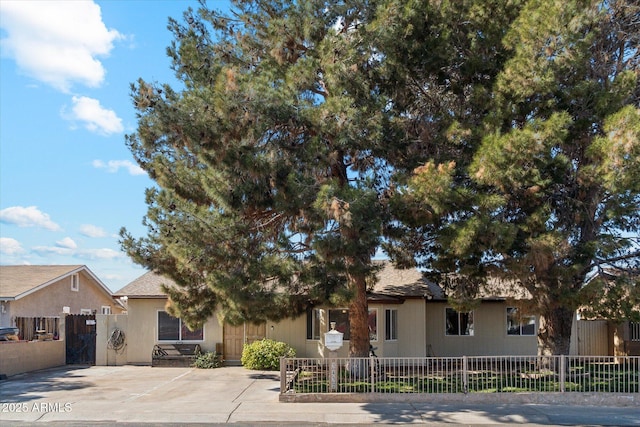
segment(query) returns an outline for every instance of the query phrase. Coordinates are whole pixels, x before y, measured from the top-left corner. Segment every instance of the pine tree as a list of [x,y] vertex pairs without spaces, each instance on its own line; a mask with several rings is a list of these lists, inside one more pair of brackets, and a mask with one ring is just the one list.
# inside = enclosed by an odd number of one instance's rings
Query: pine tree
[[[426,149],[410,177],[400,183],[393,202],[405,225],[391,230],[397,247],[390,248],[394,257],[409,264],[417,253],[419,261],[446,282],[460,306],[477,296],[489,277],[498,276],[523,286],[532,294],[534,308],[542,317],[538,338],[542,354],[568,354],[572,321],[577,307],[592,304],[593,291],[584,285],[589,277],[613,265],[624,272],[628,284],[638,287],[637,269],[640,221],[640,19],[640,6],[634,1],[529,0],[520,7],[513,2],[502,2],[518,14],[511,23],[498,19],[492,32],[475,26],[495,14],[499,1],[482,7],[480,2],[452,2],[463,18],[444,17],[443,39],[458,38],[441,68],[432,65],[429,55],[417,56],[406,68],[419,91],[405,109],[407,135]],[[488,52],[487,60],[482,61],[482,52]]]
[[386,209],[379,197],[388,182],[390,168],[385,156],[395,148],[384,136],[392,127],[384,114],[386,102],[374,85],[375,55],[363,29],[373,8],[365,1],[343,2],[258,0],[234,2],[231,14],[225,14],[205,7],[185,13],[183,23],[170,19],[175,40],[168,50],[176,74],[185,86],[179,90],[141,80],[131,87],[138,116],[138,131],[128,137],[128,144],[137,161],[159,185],[147,191],[148,212],[144,220],[149,234],[139,239],[122,229],[122,248],[138,263],[175,280],[179,288],[168,289],[172,312],[194,326],[217,311],[227,322],[260,321],[298,315],[317,303],[349,307],[351,356],[367,356],[369,347],[366,286],[375,269],[371,259],[379,245]]

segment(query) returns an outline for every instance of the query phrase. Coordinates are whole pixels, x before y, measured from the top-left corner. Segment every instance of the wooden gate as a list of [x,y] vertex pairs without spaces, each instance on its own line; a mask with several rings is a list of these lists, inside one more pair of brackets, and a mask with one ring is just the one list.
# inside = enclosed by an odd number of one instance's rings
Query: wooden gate
[[223,328],[224,340],[224,360],[228,362],[238,362],[241,358],[244,344],[253,342],[265,338],[266,334],[266,323],[256,324],[247,323],[237,326],[232,326],[225,323]]
[[96,324],[95,315],[66,315],[65,320],[66,360],[66,364],[86,364],[95,365],[96,359]]
[[577,355],[602,356],[610,355],[608,346],[609,342],[608,333],[608,322],[605,320],[579,320],[576,322],[577,330]]

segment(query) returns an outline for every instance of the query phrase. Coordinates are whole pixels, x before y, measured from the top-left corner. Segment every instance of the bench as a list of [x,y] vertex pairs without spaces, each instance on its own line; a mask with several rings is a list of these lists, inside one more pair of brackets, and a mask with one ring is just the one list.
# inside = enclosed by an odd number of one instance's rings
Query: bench
[[155,344],[152,353],[152,367],[160,366],[165,367],[190,367],[201,352],[201,348],[199,344]]

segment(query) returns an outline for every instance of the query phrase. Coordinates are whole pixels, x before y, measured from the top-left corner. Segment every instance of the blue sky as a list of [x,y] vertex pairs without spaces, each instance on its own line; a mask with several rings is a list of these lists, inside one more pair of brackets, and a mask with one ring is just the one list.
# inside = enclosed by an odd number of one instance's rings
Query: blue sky
[[[146,230],[141,223],[146,211],[144,191],[154,183],[138,168],[125,144],[125,135],[136,130],[136,120],[130,97],[130,84],[139,79],[177,84],[165,52],[173,37],[166,27],[169,16],[180,19],[184,10],[198,7],[198,2],[185,0],[60,1],[1,0],[0,9],[0,265],[85,264],[111,289],[116,291],[145,272],[120,251],[118,232],[123,225],[136,236],[144,235]],[[227,7],[226,0],[209,0],[208,5],[219,10]]]

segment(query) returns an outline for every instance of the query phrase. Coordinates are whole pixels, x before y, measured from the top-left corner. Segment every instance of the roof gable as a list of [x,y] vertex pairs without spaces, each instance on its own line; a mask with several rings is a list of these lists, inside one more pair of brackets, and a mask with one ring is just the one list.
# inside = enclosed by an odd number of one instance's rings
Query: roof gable
[[81,272],[85,273],[94,280],[100,290],[110,297],[112,296],[111,292],[100,280],[93,272],[83,265],[22,265],[20,266],[0,266],[0,299],[11,300],[17,300],[59,281],[74,274]]
[[171,286],[176,286],[175,282],[171,279],[153,272],[147,272],[130,283],[115,293],[115,296],[120,297],[125,296],[129,298],[165,298],[166,294],[162,290],[162,285]]

